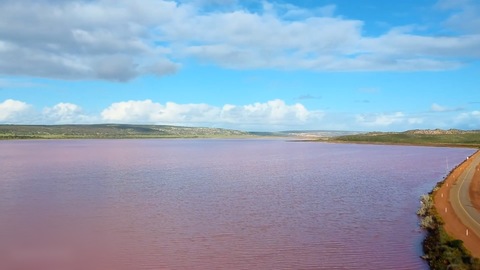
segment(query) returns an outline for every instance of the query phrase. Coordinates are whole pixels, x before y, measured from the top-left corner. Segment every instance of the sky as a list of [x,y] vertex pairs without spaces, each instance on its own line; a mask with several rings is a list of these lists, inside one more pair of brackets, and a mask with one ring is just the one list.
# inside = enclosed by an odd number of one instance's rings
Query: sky
[[414,129],[480,129],[480,0],[414,0],[392,1],[368,0],[314,0],[292,1],[188,0],[178,1],[156,0],[1,0],[0,6],[0,124],[82,124],[105,123],[158,124],[229,128],[250,131],[307,130],[396,131]]

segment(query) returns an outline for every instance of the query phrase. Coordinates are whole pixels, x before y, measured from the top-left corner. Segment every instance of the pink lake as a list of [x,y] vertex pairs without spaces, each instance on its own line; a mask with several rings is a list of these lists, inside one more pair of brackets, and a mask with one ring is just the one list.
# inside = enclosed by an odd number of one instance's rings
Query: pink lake
[[287,142],[279,140],[46,140],[42,141],[0,141],[0,269],[68,270],[75,269],[316,269],[428,269],[426,263],[420,259],[423,234],[419,229],[416,214],[420,195],[428,192],[452,168],[473,153],[473,149]]

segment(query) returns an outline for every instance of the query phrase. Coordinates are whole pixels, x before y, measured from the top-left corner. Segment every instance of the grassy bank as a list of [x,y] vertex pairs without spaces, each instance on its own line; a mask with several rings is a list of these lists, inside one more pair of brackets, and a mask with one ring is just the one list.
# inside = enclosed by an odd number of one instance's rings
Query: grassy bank
[[393,133],[391,132],[385,133],[379,132],[375,132],[360,134],[335,137],[330,140],[336,142],[367,143],[378,144],[391,144],[414,145],[451,146],[458,147],[473,147],[480,148],[480,131],[443,130],[411,130],[413,131],[397,132]]
[[421,197],[421,206],[417,213],[421,219],[421,227],[427,231],[427,235],[423,242],[424,259],[428,262],[430,269],[437,270],[451,269],[462,270],[476,270],[480,269],[480,260],[471,256],[469,252],[464,246],[461,240],[455,239],[448,235],[444,229],[442,219],[434,207],[433,198],[435,192],[444,182],[439,182],[432,192]]

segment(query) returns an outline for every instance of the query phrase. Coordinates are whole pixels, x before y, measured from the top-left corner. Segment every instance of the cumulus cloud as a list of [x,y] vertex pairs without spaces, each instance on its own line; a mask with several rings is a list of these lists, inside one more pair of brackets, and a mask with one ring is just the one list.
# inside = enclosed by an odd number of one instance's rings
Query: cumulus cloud
[[7,99],[0,103],[0,124],[81,124],[104,123],[155,124],[163,124],[189,126],[219,127],[246,130],[253,130],[268,131],[294,129],[370,130],[403,130],[419,128],[445,128],[480,129],[480,111],[449,111],[441,115],[427,112],[413,113],[399,112],[385,113],[356,114],[336,112],[327,113],[319,110],[310,110],[300,103],[289,104],[280,99],[241,105],[227,104],[220,106],[215,106],[201,103],[193,104],[180,104],[172,102],[161,103],[150,100],[132,100],[113,103],[100,112],[94,113],[87,113],[77,104],[62,102],[40,110],[22,101]]
[[0,103],[0,122],[7,123],[14,123],[12,124],[28,121],[28,119],[32,109],[31,105],[21,101],[10,99],[8,99]]
[[131,123],[150,123],[159,124],[166,123],[171,124],[180,123],[189,124],[203,122],[208,122],[207,119],[214,120],[211,117],[218,114],[218,108],[205,104],[179,104],[172,102],[167,102],[165,105],[148,100],[138,101],[131,100],[129,101],[113,103],[101,113],[102,119],[108,122]]
[[367,129],[368,130],[397,131],[402,131],[412,129],[437,128],[465,128],[455,119],[459,117],[459,114],[454,113],[450,114],[443,114],[440,117],[438,114],[421,112],[395,112],[391,113],[382,113],[360,114],[355,115],[355,121],[351,124],[361,130]]
[[363,127],[369,130],[404,130],[413,129],[436,128],[441,128],[445,129],[454,128],[470,130],[468,129],[480,129],[480,110],[468,111],[464,108],[453,109],[433,103],[430,112],[405,112],[383,113],[361,114],[355,115],[355,121],[351,123],[353,127],[358,127],[361,131]]
[[76,124],[109,123],[152,124],[165,124],[195,126],[211,126],[242,129],[273,130],[283,127],[306,127],[318,124],[323,118],[325,114],[321,111],[308,109],[300,103],[288,104],[279,99],[243,105],[226,104],[222,106],[215,106],[201,103],[193,104],[181,104],[170,102],[163,104],[149,100],[133,100],[113,103],[98,114],[88,114],[78,105],[72,103],[64,102],[45,108],[40,111],[31,105],[21,101],[9,99],[0,103],[0,124]]
[[466,112],[462,113],[455,117],[454,121],[455,125],[461,128],[468,129],[473,129],[480,130],[480,111],[469,111],[471,112]]
[[18,100],[8,99],[0,103],[0,124],[77,124],[98,122],[98,117],[86,114],[80,106],[70,103],[59,103],[51,107],[47,107],[42,110],[39,110],[32,105]]
[[228,105],[223,106],[221,113],[221,117],[222,121],[234,123],[236,122],[258,124],[266,123],[275,125],[280,124],[285,124],[289,123],[293,124],[298,123],[305,123],[310,120],[318,120],[323,117],[323,113],[319,111],[308,111],[302,104],[298,103],[291,105],[286,104],[284,101],[277,99],[276,100],[272,100],[265,103],[256,103],[242,106]]
[[405,121],[405,114],[401,112],[394,112],[396,113],[385,114],[387,113],[371,114],[360,114],[356,116],[357,123],[364,126],[373,126],[382,127],[389,126],[393,124],[400,123]]
[[[264,1],[262,5],[249,1],[249,5],[255,6],[255,11],[235,0],[198,0],[182,1],[150,0],[140,1],[118,0],[60,1],[6,0],[0,2],[0,59],[0,74],[70,79],[98,79],[116,81],[126,81],[142,75],[152,74],[161,76],[177,72],[182,64],[192,59],[216,64],[223,67],[240,69],[255,68],[300,69],[323,71],[352,71],[385,70],[393,71],[416,70],[439,70],[455,68],[480,57],[480,41],[478,7],[473,1],[467,1],[461,6],[452,6],[452,0],[444,0],[439,5],[445,10],[453,10],[447,25],[468,26],[464,34],[444,36],[427,36],[414,33],[412,29],[398,27],[382,34],[365,36],[363,21],[338,16],[336,6],[331,5],[308,9],[288,4]],[[216,8],[214,13],[207,8],[212,5]]]
[[101,112],[102,119],[107,122],[128,123],[178,124],[195,125],[220,125],[233,127],[237,126],[246,127],[259,127],[263,129],[267,126],[283,126],[311,124],[313,121],[317,121],[323,117],[323,113],[319,111],[310,111],[301,104],[297,103],[292,105],[288,105],[283,101],[278,99],[262,103],[257,103],[245,105],[237,105],[227,104],[221,107],[214,106],[206,104],[179,104],[172,102],[168,102],[165,104],[158,103],[150,100],[117,102],[111,105]]
[[90,123],[95,120],[93,117],[86,115],[81,107],[75,104],[69,103],[58,103],[52,107],[48,107],[43,110],[42,115],[45,121],[49,123],[59,124],[63,124],[78,123],[76,124],[85,123]]

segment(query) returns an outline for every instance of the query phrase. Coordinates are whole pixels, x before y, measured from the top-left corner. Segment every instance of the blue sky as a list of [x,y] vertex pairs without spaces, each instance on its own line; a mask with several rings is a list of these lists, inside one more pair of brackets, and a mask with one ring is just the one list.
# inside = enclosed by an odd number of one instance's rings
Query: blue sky
[[420,0],[390,1],[368,0],[359,1],[343,0],[270,1],[198,0],[173,1],[157,0],[131,1],[127,0],[3,0],[0,6],[0,124],[77,124],[100,123],[165,124],[231,128],[245,130],[280,130],[303,129],[320,130],[397,131],[421,128],[441,128],[480,129],[480,2],[475,0]]

